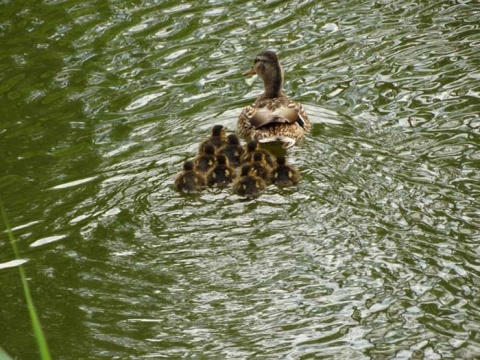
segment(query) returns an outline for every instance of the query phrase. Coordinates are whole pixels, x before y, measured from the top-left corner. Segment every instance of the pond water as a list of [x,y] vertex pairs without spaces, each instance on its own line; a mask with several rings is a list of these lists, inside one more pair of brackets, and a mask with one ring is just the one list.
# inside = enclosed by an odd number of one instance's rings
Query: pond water
[[[12,356],[21,359],[38,358],[17,267],[24,265],[53,359],[105,358],[308,359],[477,359],[480,355],[480,8],[477,1],[380,0],[376,1],[132,1],[52,1],[23,2],[6,0],[0,4],[0,199],[6,209],[23,261],[16,262],[2,224],[0,248],[0,282],[2,295],[0,345]],[[306,139],[288,152],[288,158],[303,173],[299,187],[281,190],[271,185],[257,200],[244,201],[227,190],[208,190],[192,198],[173,191],[172,182],[185,160],[192,158],[213,125],[222,124],[234,133],[239,112],[262,91],[261,80],[240,75],[251,66],[254,56],[265,48],[277,50],[286,74],[285,93],[304,104],[314,125]]]

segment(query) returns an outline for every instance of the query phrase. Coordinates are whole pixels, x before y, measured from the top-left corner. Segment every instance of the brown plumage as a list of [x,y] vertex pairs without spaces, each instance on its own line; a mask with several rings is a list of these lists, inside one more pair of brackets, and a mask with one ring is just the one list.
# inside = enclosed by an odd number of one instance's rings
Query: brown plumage
[[211,136],[203,141],[201,143],[199,147],[199,154],[203,153],[205,150],[206,145],[209,144],[213,145],[215,149],[216,150],[220,149],[225,143],[226,145],[226,130],[224,126],[220,125],[215,125],[214,127],[213,125],[211,132]]
[[257,175],[266,181],[269,179],[269,176],[272,169],[267,162],[265,158],[265,154],[261,152],[254,152],[252,162],[250,163],[255,170]]
[[176,190],[189,193],[193,193],[202,190],[202,188],[206,186],[206,180],[204,176],[198,173],[194,169],[194,165],[193,161],[186,161],[183,167],[183,171],[180,172],[176,178],[174,183]]
[[243,74],[250,75],[256,74],[263,80],[265,90],[256,100],[254,104],[245,107],[239,117],[237,126],[239,134],[248,139],[252,139],[262,143],[267,142],[278,141],[282,142],[283,147],[286,148],[293,146],[304,134],[310,130],[311,124],[303,107],[300,103],[291,100],[286,97],[282,90],[283,82],[283,72],[276,53],[272,51],[264,51],[255,58],[253,68]]
[[258,197],[261,193],[266,187],[264,180],[257,175],[255,170],[250,164],[242,165],[240,177],[234,182],[233,186],[233,190],[235,194],[249,198],[253,198]]
[[299,171],[292,166],[287,164],[284,156],[278,156],[277,159],[277,164],[270,174],[269,178],[271,183],[282,186],[288,186],[297,185],[299,182],[301,177]]
[[228,159],[231,166],[236,167],[240,166],[242,157],[244,153],[244,150],[240,143],[238,136],[234,134],[227,135],[227,142],[219,151],[220,154],[224,154]]
[[229,167],[228,159],[225,155],[221,154],[216,156],[216,165],[208,172],[207,177],[207,182],[209,186],[217,185],[218,186],[225,186],[233,182],[235,174],[233,168]]
[[215,164],[215,149],[213,145],[211,144],[206,144],[203,153],[199,155],[195,158],[195,169],[201,173],[206,174],[209,170],[213,168]]
[[256,140],[252,140],[247,143],[245,155],[242,158],[242,163],[244,163],[253,162],[253,158],[255,153],[259,152],[264,154],[267,164],[272,167],[275,165],[273,158],[273,156],[267,150],[261,149],[257,141]]

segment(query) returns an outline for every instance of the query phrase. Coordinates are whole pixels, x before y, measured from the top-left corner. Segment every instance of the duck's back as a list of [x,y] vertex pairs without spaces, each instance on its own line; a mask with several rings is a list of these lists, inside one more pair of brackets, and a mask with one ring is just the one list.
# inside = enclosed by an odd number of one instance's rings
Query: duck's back
[[279,185],[288,186],[297,185],[300,180],[300,176],[297,171],[286,165],[280,165],[272,171],[270,179],[272,183]]
[[257,197],[260,195],[261,191],[265,189],[265,184],[262,179],[258,177],[248,176],[244,176],[237,181],[234,185],[234,192],[239,195],[249,197]]
[[232,183],[233,179],[233,174],[231,170],[226,166],[222,165],[217,165],[209,172],[207,181],[210,186],[215,184],[220,185],[226,185]]
[[187,192],[194,192],[199,190],[206,185],[205,180],[203,177],[193,171],[186,171],[176,179],[175,184],[177,190]]

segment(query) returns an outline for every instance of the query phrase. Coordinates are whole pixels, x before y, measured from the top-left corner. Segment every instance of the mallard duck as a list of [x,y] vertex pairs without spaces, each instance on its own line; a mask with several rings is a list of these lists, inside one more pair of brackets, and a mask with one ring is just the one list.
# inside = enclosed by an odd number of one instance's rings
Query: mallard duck
[[216,161],[217,165],[216,165],[208,172],[207,177],[207,182],[209,186],[217,185],[220,186],[225,186],[233,182],[233,179],[235,174],[233,169],[229,166],[228,159],[225,155],[221,154],[216,156]]
[[242,163],[244,163],[253,162],[253,158],[255,153],[259,152],[264,154],[266,162],[267,162],[270,167],[272,167],[276,164],[274,163],[273,156],[268,151],[261,148],[256,140],[252,140],[247,143],[245,155],[242,158]]
[[283,71],[275,51],[263,51],[255,58],[253,67],[243,75],[251,75],[256,74],[263,80],[265,90],[256,100],[254,104],[245,107],[241,113],[238,120],[238,131],[245,139],[254,139],[261,143],[280,141],[284,149],[293,146],[304,134],[310,130],[311,124],[303,107],[300,103],[288,99],[282,90],[283,80]]
[[233,190],[235,194],[249,198],[254,198],[259,196],[260,194],[266,187],[265,181],[256,174],[254,167],[250,164],[246,164],[242,166],[240,176],[233,184]]
[[215,150],[217,150],[221,147],[226,143],[226,130],[224,126],[220,125],[214,125],[211,131],[211,136],[203,141],[201,143],[199,147],[199,154],[203,153],[207,144],[210,144],[214,146]]
[[266,181],[269,179],[269,175],[272,169],[267,162],[265,158],[265,154],[261,152],[254,152],[252,161],[253,160],[250,164],[252,165],[255,170],[257,175]]
[[220,154],[224,154],[228,159],[231,166],[236,167],[240,166],[241,162],[241,158],[244,154],[244,150],[240,143],[238,136],[234,134],[227,135],[227,142],[219,151]]
[[287,164],[284,156],[278,156],[277,159],[277,164],[275,168],[271,171],[270,176],[270,181],[275,184],[282,186],[288,186],[297,185],[300,180],[300,174],[297,169],[292,166]]
[[215,149],[213,145],[211,144],[206,144],[203,153],[199,154],[195,159],[195,169],[201,173],[206,174],[209,170],[213,168],[215,164]]
[[183,171],[180,172],[176,178],[174,183],[176,190],[189,193],[197,192],[206,186],[206,180],[204,176],[198,173],[194,169],[194,161],[186,161],[183,166]]

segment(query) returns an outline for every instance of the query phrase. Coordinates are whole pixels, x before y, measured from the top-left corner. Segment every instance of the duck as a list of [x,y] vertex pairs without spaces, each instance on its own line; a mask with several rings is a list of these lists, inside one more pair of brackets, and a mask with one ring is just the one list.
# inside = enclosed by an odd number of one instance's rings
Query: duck
[[206,175],[210,169],[212,169],[215,165],[216,160],[215,155],[215,147],[211,144],[206,144],[202,153],[198,155],[195,159],[195,169],[199,172],[204,175]]
[[207,183],[206,178],[202,175],[198,173],[194,170],[194,166],[195,166],[193,161],[186,161],[183,166],[183,170],[178,174],[174,182],[175,187],[177,191],[189,193],[193,193],[201,191],[203,187],[205,187]]
[[220,149],[225,143],[226,145],[226,129],[224,126],[220,125],[216,125],[212,127],[212,128],[210,137],[209,137],[200,143],[199,150],[199,154],[203,153],[205,151],[205,147],[208,143],[209,144],[213,145],[215,149],[216,150]]
[[301,177],[298,170],[292,166],[287,164],[285,156],[278,156],[276,160],[277,164],[270,174],[269,179],[271,183],[281,186],[288,186],[297,185],[299,182]]
[[223,155],[224,154],[220,154],[216,156],[216,165],[208,172],[207,177],[207,184],[210,186],[216,185],[221,186],[226,186],[232,183],[235,175],[235,171],[230,167],[229,162],[227,156]]
[[266,160],[265,155],[263,152],[256,152],[253,154],[253,158],[251,164],[255,170],[257,175],[266,181],[269,180],[269,176],[272,169]]
[[261,148],[256,140],[250,140],[247,144],[245,153],[243,157],[242,158],[242,162],[244,163],[253,162],[253,158],[255,153],[261,152],[265,155],[265,159],[267,163],[272,168],[275,164],[273,158],[273,157],[270,152]]
[[231,166],[235,168],[239,167],[241,163],[241,159],[245,151],[243,147],[241,146],[239,138],[236,134],[229,134],[227,137],[226,144],[221,147],[218,154],[224,154],[228,159]]
[[233,192],[238,195],[249,198],[257,198],[266,187],[265,181],[257,175],[254,167],[250,164],[244,164],[241,168],[240,177],[233,183]]
[[263,80],[264,86],[264,92],[258,96],[254,103],[243,108],[238,120],[237,127],[238,133],[246,139],[251,140],[255,140],[261,143],[276,142],[281,142],[283,148],[288,148],[292,146],[306,134],[311,128],[311,123],[305,110],[301,104],[288,98],[282,91],[284,79],[284,74],[277,55],[274,51],[268,50],[258,54],[254,60],[253,67],[242,75],[257,75]]

